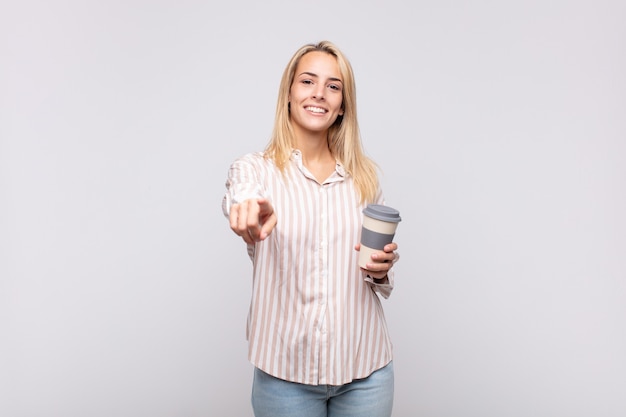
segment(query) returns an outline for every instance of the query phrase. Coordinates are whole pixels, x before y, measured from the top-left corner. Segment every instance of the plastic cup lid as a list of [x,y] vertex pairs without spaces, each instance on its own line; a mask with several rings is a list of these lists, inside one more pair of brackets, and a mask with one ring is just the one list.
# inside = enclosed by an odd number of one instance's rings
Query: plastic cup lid
[[369,217],[379,220],[389,222],[400,222],[401,218],[398,210],[392,208],[387,206],[376,204],[369,204],[362,212]]

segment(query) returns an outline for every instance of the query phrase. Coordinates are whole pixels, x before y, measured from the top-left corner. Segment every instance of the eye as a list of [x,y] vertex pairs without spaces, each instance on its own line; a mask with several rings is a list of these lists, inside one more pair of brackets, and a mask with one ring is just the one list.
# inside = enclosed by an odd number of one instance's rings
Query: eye
[[336,91],[341,91],[341,86],[337,84],[331,84],[330,83],[329,88]]
[[313,81],[309,79],[304,79],[301,81],[303,84],[307,84],[308,85],[313,84]]

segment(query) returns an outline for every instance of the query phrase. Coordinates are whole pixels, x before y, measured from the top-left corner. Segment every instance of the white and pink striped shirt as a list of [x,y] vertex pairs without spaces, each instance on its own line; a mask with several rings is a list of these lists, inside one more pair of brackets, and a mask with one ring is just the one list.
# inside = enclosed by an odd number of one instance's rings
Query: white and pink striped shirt
[[[263,241],[247,247],[253,263],[253,277],[252,296],[247,326],[247,338],[249,342],[249,359],[253,365],[278,378],[298,383],[340,385],[365,377],[392,361],[392,348],[379,294],[387,299],[393,288],[393,270],[389,271],[387,283],[381,285],[366,277],[357,265],[358,252],[353,249],[359,241],[363,209],[352,179],[338,162],[331,176],[321,185],[303,165],[300,151],[294,150],[283,176],[271,159],[265,159],[262,153],[247,154],[234,162],[229,169],[223,206],[224,215],[228,216],[231,205],[252,198],[269,198],[274,208],[278,222],[272,233]],[[382,191],[374,203],[383,204]]]

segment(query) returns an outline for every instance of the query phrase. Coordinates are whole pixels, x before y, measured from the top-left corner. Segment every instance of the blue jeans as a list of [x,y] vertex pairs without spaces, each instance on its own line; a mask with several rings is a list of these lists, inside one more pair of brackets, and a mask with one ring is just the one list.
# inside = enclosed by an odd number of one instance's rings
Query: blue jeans
[[255,369],[252,393],[252,404],[255,417],[390,417],[393,403],[394,385],[393,363],[388,365],[376,371],[366,378],[353,381],[347,384],[339,386],[323,385],[307,385],[290,382],[276,378],[256,368]]

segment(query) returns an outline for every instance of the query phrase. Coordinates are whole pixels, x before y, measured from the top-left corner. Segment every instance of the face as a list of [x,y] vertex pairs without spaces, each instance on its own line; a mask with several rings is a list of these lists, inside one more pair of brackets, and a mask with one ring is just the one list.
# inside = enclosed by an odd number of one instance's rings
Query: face
[[290,89],[289,99],[290,105],[290,115],[296,134],[325,134],[339,116],[343,114],[342,104],[343,98],[343,84],[337,60],[334,56],[324,52],[315,51],[308,53],[301,58],[296,69],[293,82]]

